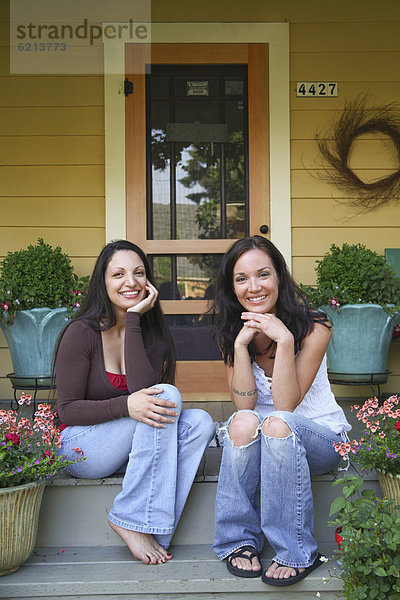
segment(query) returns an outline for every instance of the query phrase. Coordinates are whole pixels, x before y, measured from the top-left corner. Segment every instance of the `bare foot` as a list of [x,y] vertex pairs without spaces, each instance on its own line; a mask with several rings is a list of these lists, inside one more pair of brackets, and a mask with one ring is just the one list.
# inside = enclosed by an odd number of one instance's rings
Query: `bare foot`
[[[278,566],[274,561],[265,573],[265,576],[269,578],[280,579],[288,579],[289,577],[293,577],[297,575],[296,571],[291,567],[282,566]],[[298,568],[299,573],[304,572],[304,568]]]
[[134,531],[123,528],[109,521],[110,526],[125,542],[128,546],[134,557],[146,564],[158,564],[163,563],[172,558],[172,555],[159,544],[155,539],[152,534],[148,534]]
[[261,567],[260,563],[257,557],[253,557],[251,561],[249,557],[246,560],[246,556],[250,557],[250,551],[244,551],[244,556],[235,558],[231,560],[231,565],[243,570],[254,571],[259,571]]

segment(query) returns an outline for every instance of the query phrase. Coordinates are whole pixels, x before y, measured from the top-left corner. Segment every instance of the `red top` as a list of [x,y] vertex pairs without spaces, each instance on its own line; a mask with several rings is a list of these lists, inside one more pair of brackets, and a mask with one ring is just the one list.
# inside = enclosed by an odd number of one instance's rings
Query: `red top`
[[106,371],[107,376],[110,382],[113,386],[121,391],[128,391],[126,376],[125,374],[119,374],[111,373]]

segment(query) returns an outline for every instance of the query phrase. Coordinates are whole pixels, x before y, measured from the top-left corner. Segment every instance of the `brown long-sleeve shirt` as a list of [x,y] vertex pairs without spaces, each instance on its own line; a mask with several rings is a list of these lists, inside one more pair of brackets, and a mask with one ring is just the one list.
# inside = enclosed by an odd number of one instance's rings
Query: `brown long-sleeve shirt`
[[140,314],[133,312],[126,312],[125,344],[125,362],[128,391],[123,393],[112,385],[108,379],[105,368],[101,334],[83,320],[74,321],[67,329],[60,344],[56,364],[57,400],[55,409],[58,415],[54,422],[56,426],[62,423],[66,425],[91,425],[128,416],[127,398],[129,394],[144,388],[154,386],[158,381],[162,369],[165,352],[165,346],[162,340],[151,340],[144,345],[140,323]]

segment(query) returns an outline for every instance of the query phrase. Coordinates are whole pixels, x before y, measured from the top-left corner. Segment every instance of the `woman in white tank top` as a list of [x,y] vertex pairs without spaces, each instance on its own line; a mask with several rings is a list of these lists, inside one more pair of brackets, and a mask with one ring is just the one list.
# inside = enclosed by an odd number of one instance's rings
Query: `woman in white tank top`
[[[227,558],[228,571],[240,577],[261,577],[266,584],[277,586],[290,585],[302,579],[321,564],[313,531],[313,501],[311,489],[311,474],[322,474],[335,468],[340,458],[332,447],[351,428],[332,394],[328,380],[325,353],[331,337],[331,325],[326,316],[310,308],[303,294],[290,275],[283,257],[273,244],[259,235],[236,241],[223,258],[216,286],[214,305],[214,321],[218,340],[226,366],[231,397],[238,411],[229,420],[225,428],[224,446],[216,502],[216,528],[214,549],[221,560]],[[258,558],[266,537],[275,552],[272,563],[264,573]]]

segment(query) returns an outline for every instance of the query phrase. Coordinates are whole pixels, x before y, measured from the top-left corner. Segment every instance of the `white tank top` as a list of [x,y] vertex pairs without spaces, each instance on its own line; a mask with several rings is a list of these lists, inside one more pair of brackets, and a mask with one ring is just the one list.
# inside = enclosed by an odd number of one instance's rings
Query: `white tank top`
[[[350,430],[351,426],[347,421],[342,408],[338,405],[332,392],[328,378],[327,372],[326,355],[323,360],[312,384],[302,401],[292,412],[302,415],[327,427],[337,434]],[[254,361],[252,367],[258,393],[258,398],[255,410],[259,412],[263,418],[275,410],[273,402],[271,389],[272,379],[266,376],[262,368]]]

